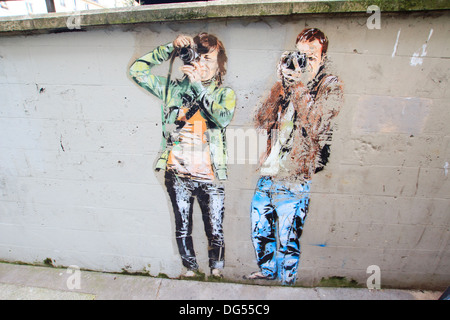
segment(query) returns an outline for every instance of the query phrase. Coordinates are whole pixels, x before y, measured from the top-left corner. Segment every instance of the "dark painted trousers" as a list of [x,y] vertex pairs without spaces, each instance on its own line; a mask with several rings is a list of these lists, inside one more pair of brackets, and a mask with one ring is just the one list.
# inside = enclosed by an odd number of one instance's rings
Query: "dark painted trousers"
[[165,184],[173,207],[173,211],[175,218],[175,233],[178,249],[182,260],[183,266],[190,270],[197,270],[199,267],[197,262],[192,239],[193,217],[193,205],[196,197],[201,209],[202,217],[204,228],[208,241],[208,247],[209,267],[220,269],[224,268],[224,246],[223,227],[224,205],[224,188],[218,184],[198,181],[188,178],[178,176],[170,171],[166,171],[165,176]]

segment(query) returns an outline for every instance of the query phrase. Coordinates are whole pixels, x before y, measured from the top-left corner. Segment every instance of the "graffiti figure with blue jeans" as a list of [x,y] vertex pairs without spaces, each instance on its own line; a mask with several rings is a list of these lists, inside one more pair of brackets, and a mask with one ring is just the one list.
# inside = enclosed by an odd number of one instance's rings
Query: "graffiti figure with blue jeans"
[[249,275],[246,279],[279,279],[283,285],[293,285],[296,280],[300,257],[300,239],[308,212],[312,176],[322,170],[328,161],[334,121],[342,105],[342,85],[338,78],[326,72],[328,40],[323,32],[314,28],[307,28],[299,34],[296,41],[296,50],[283,53],[277,67],[279,80],[272,88],[269,96],[256,111],[255,124],[257,128],[265,131],[268,137],[267,149],[260,168],[260,176],[251,205],[252,240],[260,270]]

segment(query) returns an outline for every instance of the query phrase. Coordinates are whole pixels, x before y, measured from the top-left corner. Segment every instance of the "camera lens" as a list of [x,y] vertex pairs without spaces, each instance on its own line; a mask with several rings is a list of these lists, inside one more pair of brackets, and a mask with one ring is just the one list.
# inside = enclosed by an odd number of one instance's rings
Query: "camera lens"
[[306,58],[306,54],[302,53],[298,53],[298,55],[297,59],[299,67],[302,69],[306,68],[306,63],[307,59]]
[[295,66],[293,62],[293,53],[291,53],[286,57],[285,62],[285,64],[286,68],[291,70],[295,70]]
[[285,61],[285,65],[287,69],[294,70],[296,69],[295,65],[294,60],[297,60],[298,64],[298,66],[302,69],[306,67],[306,54],[297,52],[292,52],[286,57]]

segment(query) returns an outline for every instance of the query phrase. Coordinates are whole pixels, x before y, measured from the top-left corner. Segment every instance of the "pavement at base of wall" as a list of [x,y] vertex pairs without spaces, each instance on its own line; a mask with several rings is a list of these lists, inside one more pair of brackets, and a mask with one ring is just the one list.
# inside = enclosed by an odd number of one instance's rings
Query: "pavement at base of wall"
[[278,300],[420,300],[439,300],[443,292],[434,291],[387,289],[373,290],[362,288],[340,288],[318,287],[313,288],[242,284],[223,282],[216,282],[170,279],[142,276],[86,271],[67,268],[57,268],[4,263],[0,263],[0,300],[156,300],[160,301],[167,300],[189,301],[200,300],[219,300],[223,301],[238,300],[257,300],[261,301]]

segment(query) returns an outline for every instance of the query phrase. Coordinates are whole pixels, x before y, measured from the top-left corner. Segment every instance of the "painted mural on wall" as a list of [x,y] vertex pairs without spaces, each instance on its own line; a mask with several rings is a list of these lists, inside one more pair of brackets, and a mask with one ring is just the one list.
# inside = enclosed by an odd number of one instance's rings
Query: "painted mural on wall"
[[[212,275],[220,276],[224,265],[225,250],[223,228],[225,191],[222,181],[227,180],[227,159],[226,128],[232,119],[236,104],[235,91],[222,85],[227,59],[223,43],[215,36],[205,32],[193,37],[181,34],[171,43],[160,46],[135,61],[130,68],[130,75],[136,83],[161,100],[162,128],[163,137],[160,155],[154,169],[165,171],[165,186],[171,202],[175,221],[175,236],[183,266],[187,269],[184,277],[194,277],[199,271],[192,239],[193,205],[196,198],[200,206],[208,242],[209,265]],[[251,228],[251,238],[260,270],[244,277],[251,280],[265,279],[269,280],[278,279],[284,285],[295,284],[300,258],[300,239],[310,203],[310,189],[314,174],[324,169],[328,161],[334,120],[342,106],[343,92],[340,80],[327,72],[327,57],[328,39],[322,31],[309,27],[300,33],[295,42],[295,50],[283,52],[277,66],[278,81],[272,87],[268,96],[257,109],[254,118],[255,128],[268,134],[267,146],[259,170],[259,178],[250,206]],[[181,69],[184,75],[181,79],[171,79],[172,66],[175,59],[181,59],[184,63]],[[152,68],[167,62],[169,71],[166,78],[152,74]]]
[[[199,269],[192,239],[193,205],[196,198],[200,206],[208,243],[209,266],[213,276],[221,276],[221,271],[224,267],[225,248],[224,244],[223,227],[225,191],[222,181],[227,180],[227,156],[225,131],[234,114],[236,99],[233,89],[221,86],[226,71],[227,55],[223,44],[216,36],[206,33],[201,33],[196,36],[180,35],[171,43],[159,47],[135,61],[129,69],[133,81],[163,101],[161,109],[162,118],[163,138],[160,156],[154,168],[165,171],[165,184],[172,206],[175,219],[175,237],[183,265],[187,270],[184,277],[195,277]],[[184,76],[180,79],[170,79],[174,59],[181,59],[184,63],[181,69]],[[163,63],[168,63],[169,72],[167,77],[157,76],[152,73],[152,68]]]
[[283,53],[277,66],[278,80],[273,86],[268,97],[257,110],[255,116],[255,124],[256,128],[266,131],[268,136],[267,148],[259,171],[260,175],[251,204],[251,236],[260,270],[249,275],[247,279],[278,279],[283,284],[289,285],[295,283],[300,259],[300,239],[308,212],[310,197],[310,189],[314,174],[324,169],[330,154],[330,144],[333,128],[333,121],[340,111],[343,95],[341,83],[337,77],[326,72],[328,40],[322,31],[310,27],[302,31],[298,36],[295,43],[296,50]]

